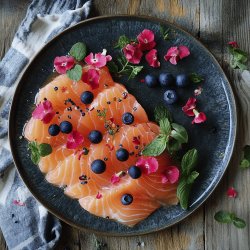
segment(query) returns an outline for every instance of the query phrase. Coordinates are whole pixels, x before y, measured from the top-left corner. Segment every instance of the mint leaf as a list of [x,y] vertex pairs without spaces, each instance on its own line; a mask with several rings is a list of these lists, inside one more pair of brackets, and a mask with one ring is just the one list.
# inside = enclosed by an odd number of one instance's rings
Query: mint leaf
[[164,29],[166,28],[162,25],[160,25],[160,32],[164,40],[168,40],[169,38],[170,28]]
[[171,131],[170,136],[178,141],[178,142],[183,143],[187,143],[188,141],[188,135],[186,129],[182,126],[178,124],[174,123],[172,123],[172,128],[175,129]]
[[118,48],[122,49],[123,48],[128,44],[129,44],[131,40],[127,37],[125,35],[121,35],[123,36],[120,36],[117,43],[114,47],[114,48]]
[[131,72],[129,75],[128,80],[131,79],[135,78],[135,76],[139,74],[143,68],[143,66],[136,66],[128,65],[129,68],[130,66]]
[[36,153],[32,152],[31,155],[31,159],[34,164],[38,164],[40,160],[40,156],[39,153]]
[[186,175],[187,176],[189,175],[196,165],[198,161],[198,153],[196,149],[190,149],[183,157],[181,163],[182,174]]
[[170,134],[171,130],[171,125],[168,119],[166,117],[165,119],[161,119],[159,122],[161,135],[162,134],[163,134],[167,136]]
[[191,73],[189,76],[190,80],[194,83],[199,83],[203,81],[204,80],[201,76],[196,73]]
[[168,137],[164,136],[159,135],[149,144],[143,149],[142,154],[142,155],[149,156],[158,156],[162,153],[163,153],[166,148],[167,138]]
[[86,44],[82,42],[77,42],[79,43],[74,44],[70,50],[69,54],[74,57],[77,61],[79,61],[83,60],[83,59],[86,55],[87,50],[86,45]]
[[114,61],[108,61],[110,62],[106,62],[108,63],[106,64],[108,68],[111,73],[118,73],[118,66],[116,65]]
[[166,118],[171,122],[172,122],[172,118],[170,113],[168,109],[163,105],[159,105],[155,107],[154,113],[155,121],[159,123],[160,121],[161,120]]
[[248,145],[246,145],[243,150],[243,157],[240,163],[240,168],[249,168],[250,166],[250,146]]
[[244,168],[242,169],[246,168],[249,168],[250,166],[250,162],[246,159],[242,159],[244,160],[241,160],[240,164],[240,168]]
[[79,81],[81,79],[82,75],[82,67],[78,64],[74,66],[75,67],[70,70],[66,70],[68,71],[66,72],[68,77],[72,80],[75,81]]
[[177,189],[177,196],[180,202],[180,206],[184,209],[187,209],[188,207],[188,202],[191,189],[191,185],[187,183],[186,179],[185,178],[181,178],[181,180],[179,182]]
[[239,68],[239,69],[243,70],[247,69],[248,54],[240,49],[235,47],[229,46],[229,51],[232,57],[231,56],[230,62],[230,66],[235,69]]
[[219,222],[222,223],[232,223],[235,216],[233,215],[235,214],[225,211],[219,211],[214,215],[214,219]]
[[233,223],[236,227],[241,229],[246,227],[246,222],[244,220],[237,217],[234,217],[233,219]]
[[167,144],[167,149],[170,154],[172,154],[177,151],[181,149],[181,145],[182,145],[180,142],[174,139],[170,138]]
[[187,184],[193,184],[193,183],[195,180],[199,175],[199,173],[195,171],[192,171],[190,175],[188,176],[187,180]]
[[50,144],[43,143],[39,145],[38,148],[40,156],[41,156],[43,157],[48,155],[52,153],[52,148]]

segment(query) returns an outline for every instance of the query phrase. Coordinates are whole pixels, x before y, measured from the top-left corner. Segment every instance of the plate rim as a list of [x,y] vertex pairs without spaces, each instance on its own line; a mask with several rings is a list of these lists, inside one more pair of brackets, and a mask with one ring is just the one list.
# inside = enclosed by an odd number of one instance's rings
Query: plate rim
[[[18,81],[16,87],[13,97],[9,114],[8,138],[15,167],[20,177],[35,199],[39,201],[49,212],[65,223],[77,229],[105,236],[125,236],[127,237],[143,235],[160,231],[171,227],[185,220],[203,205],[214,192],[220,183],[232,159],[233,152],[234,152],[237,134],[238,123],[237,110],[237,105],[233,89],[227,76],[218,61],[210,50],[203,43],[190,33],[178,25],[169,21],[156,17],[144,15],[117,14],[119,15],[107,15],[89,18],[69,27],[58,34],[46,43],[31,59]],[[229,108],[230,115],[235,120],[230,119],[230,126],[231,134],[229,134],[229,139],[231,136],[232,143],[227,153],[228,157],[226,158],[224,167],[217,181],[200,203],[193,208],[190,212],[178,220],[171,223],[165,226],[159,227],[156,229],[135,233],[119,233],[98,231],[93,229],[77,225],[62,216],[58,215],[58,213],[49,208],[47,204],[43,201],[41,201],[32,189],[22,172],[22,168],[17,158],[13,142],[15,140],[14,127],[11,122],[14,118],[16,102],[18,92],[22,86],[21,83],[35,60],[51,44],[63,34],[69,32],[75,28],[84,24],[102,20],[114,19],[115,18],[123,18],[127,19],[132,18],[136,19],[156,22],[174,27],[193,39],[209,54],[226,81],[227,82],[222,85],[227,87],[226,96],[227,100],[231,99],[231,108],[229,104]]]

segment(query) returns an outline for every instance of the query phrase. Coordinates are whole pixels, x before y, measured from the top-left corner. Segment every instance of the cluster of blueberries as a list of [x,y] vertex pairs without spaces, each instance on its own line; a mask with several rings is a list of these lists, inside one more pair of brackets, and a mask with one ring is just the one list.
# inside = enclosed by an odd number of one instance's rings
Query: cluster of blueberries
[[[153,88],[159,86],[166,88],[176,85],[175,86],[182,88],[188,86],[190,82],[190,77],[186,74],[179,74],[175,77],[170,73],[164,73],[166,72],[162,73],[157,77],[154,75],[150,74],[146,75],[145,79],[145,83],[149,88]],[[166,104],[173,104],[177,102],[178,98],[177,92],[173,89],[167,89],[164,94],[164,100]]]

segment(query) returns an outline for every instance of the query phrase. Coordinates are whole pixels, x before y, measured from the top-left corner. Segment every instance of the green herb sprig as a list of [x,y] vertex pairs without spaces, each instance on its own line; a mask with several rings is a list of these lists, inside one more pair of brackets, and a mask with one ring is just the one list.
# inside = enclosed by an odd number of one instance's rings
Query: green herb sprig
[[123,49],[125,46],[131,42],[131,39],[130,39],[124,35],[123,35],[121,36],[120,36],[117,43],[114,47],[115,48]]
[[189,75],[189,79],[190,77],[191,82],[195,83],[199,83],[205,80],[201,77],[201,76],[196,73],[192,73]]
[[182,144],[188,142],[188,135],[186,129],[182,126],[178,124],[174,123],[172,123],[172,119],[168,110],[163,106],[157,106],[155,110],[155,120],[159,123],[160,127],[160,134],[149,144],[143,149],[142,154],[148,156],[157,156],[164,152],[165,149],[167,148],[170,153],[172,153],[179,150],[180,149]]
[[248,69],[247,68],[248,54],[242,50],[238,48],[231,46],[229,46],[229,51],[231,55],[230,64],[230,65],[233,69],[237,69],[238,68],[242,70]]
[[167,28],[167,29],[162,25],[160,25],[160,31],[162,36],[164,40],[169,40],[170,30],[170,28]]
[[243,153],[243,157],[240,163],[240,168],[245,169],[250,167],[250,146],[248,145],[247,144],[244,148]]
[[39,144],[35,141],[31,142],[29,142],[28,147],[31,151],[31,159],[34,164],[38,164],[39,162],[41,157],[44,157],[52,153],[52,148],[50,144],[45,143]]
[[214,218],[217,222],[229,224],[233,223],[234,226],[238,228],[242,229],[246,227],[246,223],[243,219],[236,217],[237,216],[233,213],[225,211],[218,211],[214,216]]
[[[76,61],[79,62],[83,60],[86,55],[87,51],[87,49],[86,44],[82,42],[77,42],[79,43],[74,44],[70,50],[68,54],[75,58]],[[78,81],[81,79],[82,75],[82,67],[80,64],[76,64],[72,69],[68,70],[67,71],[66,73],[69,78],[74,81]]]
[[190,149],[183,157],[181,163],[181,178],[178,184],[177,191],[177,197],[179,198],[180,204],[183,209],[187,209],[188,207],[188,203],[192,185],[197,177],[199,176],[199,173],[193,169],[196,167],[198,159],[198,153],[196,149]]

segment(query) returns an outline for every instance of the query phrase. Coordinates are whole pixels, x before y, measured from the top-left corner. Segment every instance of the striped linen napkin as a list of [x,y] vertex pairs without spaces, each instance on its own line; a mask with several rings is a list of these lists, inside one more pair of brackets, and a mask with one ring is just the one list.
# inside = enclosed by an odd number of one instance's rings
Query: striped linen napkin
[[7,135],[8,129],[8,115],[13,94],[19,78],[29,62],[39,49],[58,33],[82,20],[87,18],[89,14],[92,0],[63,0],[59,1],[41,0],[33,0],[28,9],[26,16],[18,29],[13,41],[10,49],[0,63],[0,226],[9,249],[13,249],[17,250],[22,249],[52,249],[59,240],[61,232],[61,225],[59,220],[48,213],[48,211],[36,201],[20,179],[15,169],[9,147]]

